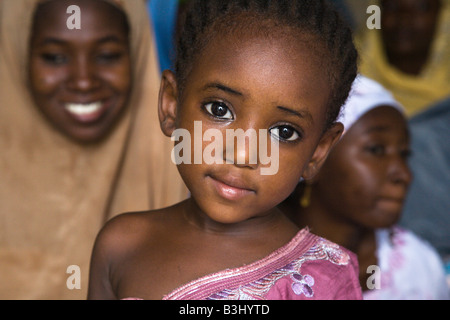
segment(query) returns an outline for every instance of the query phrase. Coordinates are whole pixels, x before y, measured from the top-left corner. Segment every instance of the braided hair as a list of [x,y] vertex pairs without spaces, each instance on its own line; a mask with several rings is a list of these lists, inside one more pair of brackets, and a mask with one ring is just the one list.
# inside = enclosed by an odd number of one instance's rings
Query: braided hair
[[305,34],[313,37],[315,46],[320,47],[324,53],[325,68],[331,89],[327,110],[325,131],[335,122],[339,114],[341,107],[346,101],[357,72],[357,52],[353,43],[351,27],[340,16],[336,9],[325,0],[190,0],[183,16],[181,28],[176,40],[176,54],[174,67],[180,93],[182,93],[186,80],[198,56],[213,37],[233,33],[238,35],[246,30],[252,32],[258,32],[258,27],[262,30],[266,26],[264,35],[270,37],[277,37],[279,32],[297,32],[297,34]]

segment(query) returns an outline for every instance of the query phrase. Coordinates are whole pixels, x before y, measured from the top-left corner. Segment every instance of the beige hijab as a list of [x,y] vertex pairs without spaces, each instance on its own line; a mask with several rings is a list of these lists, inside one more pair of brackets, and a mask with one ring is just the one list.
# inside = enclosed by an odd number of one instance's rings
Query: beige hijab
[[[134,85],[131,100],[126,113],[108,138],[98,145],[86,146],[74,144],[49,125],[34,105],[27,89],[27,65],[28,43],[33,13],[39,0],[0,0],[0,299],[86,299],[91,249],[96,235],[107,219],[122,212],[153,209],[173,204],[185,198],[187,192],[174,164],[170,160],[171,141],[161,133],[157,115],[159,75],[149,22],[144,0],[113,1],[126,12],[131,28],[131,41]],[[76,279],[66,272],[70,265],[80,266],[81,275],[81,289],[69,289],[66,282],[76,284]]]

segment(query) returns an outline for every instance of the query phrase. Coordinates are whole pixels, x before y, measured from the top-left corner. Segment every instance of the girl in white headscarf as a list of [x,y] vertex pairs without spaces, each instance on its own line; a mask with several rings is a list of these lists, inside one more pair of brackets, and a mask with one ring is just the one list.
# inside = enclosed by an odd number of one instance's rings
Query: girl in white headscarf
[[344,124],[345,130],[341,139],[330,153],[320,172],[310,181],[302,181],[294,193],[281,206],[300,227],[309,226],[313,232],[349,249],[357,254],[360,267],[360,283],[363,290],[364,299],[448,299],[448,294],[443,265],[435,249],[412,233],[396,226],[401,213],[408,187],[412,178],[407,161],[409,153],[409,135],[407,123],[402,107],[381,85],[363,76],[358,76],[339,120]]

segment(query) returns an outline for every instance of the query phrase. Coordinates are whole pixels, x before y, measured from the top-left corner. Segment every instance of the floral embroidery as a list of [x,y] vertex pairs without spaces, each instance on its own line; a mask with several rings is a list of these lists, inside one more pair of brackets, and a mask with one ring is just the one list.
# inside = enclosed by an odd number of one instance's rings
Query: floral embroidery
[[347,265],[350,259],[349,255],[343,252],[338,245],[325,239],[321,238],[318,244],[313,247],[309,250],[307,254],[311,255],[316,259],[307,259],[310,260],[328,260],[334,264],[341,265]]
[[[394,272],[399,272],[398,270],[404,267],[404,263],[405,259],[404,254],[405,238],[406,232],[402,229],[398,227],[393,227],[392,229],[378,232],[386,232],[386,245],[389,246],[389,254],[386,255],[386,267],[382,263],[382,268],[383,275],[381,278],[381,288],[394,288]],[[378,243],[385,240],[379,239],[377,242],[377,246],[381,245]]]
[[301,274],[295,273],[291,275],[291,279],[295,282],[292,283],[292,289],[295,294],[298,295],[304,294],[308,298],[313,296],[315,294],[314,293],[311,287],[314,285],[314,279],[312,276],[308,275],[302,276]]
[[320,237],[318,242],[313,246],[301,257],[293,261],[284,267],[279,269],[256,281],[238,287],[234,289],[226,289],[212,295],[207,299],[214,300],[220,300],[224,299],[231,300],[257,300],[264,299],[266,295],[276,282],[282,278],[289,276],[292,281],[291,286],[292,291],[297,295],[303,295],[308,298],[314,297],[314,292],[312,288],[315,282],[314,278],[310,275],[302,275],[300,271],[302,264],[307,261],[320,260],[325,260],[338,265],[347,265],[351,257],[336,244]]

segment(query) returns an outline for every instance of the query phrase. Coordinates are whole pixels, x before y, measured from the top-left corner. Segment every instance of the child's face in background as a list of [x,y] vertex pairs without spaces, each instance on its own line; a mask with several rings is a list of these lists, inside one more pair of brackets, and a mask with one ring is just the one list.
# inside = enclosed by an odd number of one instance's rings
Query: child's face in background
[[[30,45],[29,72],[29,83],[36,104],[44,114],[58,129],[71,138],[80,142],[94,142],[104,137],[114,125],[126,107],[131,85],[131,71],[128,33],[124,17],[118,9],[103,1],[94,1],[78,0],[76,1],[51,1],[42,5],[35,18]],[[81,30],[69,29],[66,22],[70,16],[66,11],[69,5],[79,5],[81,12]]]
[[[194,64],[193,70],[188,76],[176,115],[176,128],[185,128],[190,132],[194,141],[194,121],[202,121],[202,133],[211,128],[220,129],[226,149],[226,129],[258,130],[266,128],[267,134],[259,135],[258,139],[267,139],[267,145],[271,146],[270,139],[279,139],[279,167],[275,174],[261,175],[262,163],[251,164],[249,160],[251,151],[248,143],[241,149],[235,146],[234,159],[227,159],[225,149],[222,156],[225,164],[179,164],[178,169],[197,204],[214,221],[225,223],[240,222],[268,212],[288,196],[297,184],[302,174],[309,174],[319,167],[333,141],[333,137],[339,136],[340,132],[331,130],[324,134],[326,107],[330,90],[325,73],[321,68],[320,60],[309,42],[300,43],[292,38],[283,37],[269,40],[263,36],[258,38],[225,36],[211,41]],[[245,160],[245,164],[238,164],[238,157]],[[208,147],[209,142],[203,142],[202,148]],[[165,131],[168,136],[172,133]]]
[[317,181],[313,190],[331,214],[339,220],[370,228],[387,228],[396,222],[400,216],[411,178],[407,160],[409,153],[409,137],[406,120],[395,108],[384,106],[373,109],[361,117],[348,131],[331,152],[317,177]]

